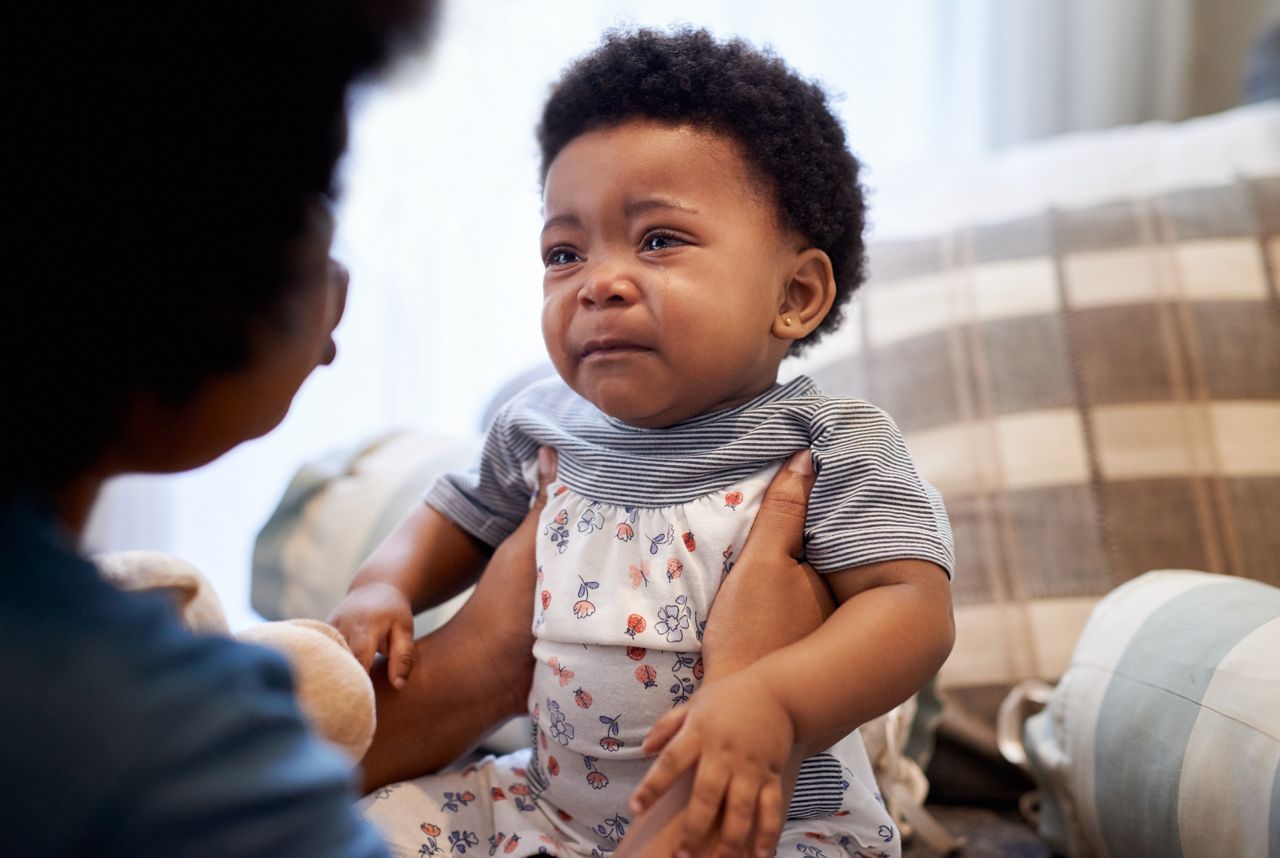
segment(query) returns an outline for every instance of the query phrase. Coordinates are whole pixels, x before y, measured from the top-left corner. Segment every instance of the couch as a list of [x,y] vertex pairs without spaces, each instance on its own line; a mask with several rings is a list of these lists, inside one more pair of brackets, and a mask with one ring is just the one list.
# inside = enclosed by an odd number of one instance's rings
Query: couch
[[[967,838],[966,855],[1049,855],[1024,817],[1034,821],[1033,781],[1016,751],[1002,759],[996,732],[999,706],[1020,681],[1056,682],[1064,674],[1090,614],[1104,595],[1150,569],[1196,569],[1280,585],[1280,265],[1280,102],[1273,101],[1181,123],[1158,123],[1066,136],[971,161],[920,165],[871,177],[870,275],[841,330],[784,372],[808,372],[828,391],[870,399],[894,415],[921,470],[943,493],[954,527],[959,562],[954,582],[958,634],[956,651],[920,701],[907,750],[928,772],[933,813],[946,828]],[[323,616],[338,602],[354,569],[441,470],[468,464],[480,442],[400,431],[303,467],[259,537],[254,558],[252,604],[264,617]],[[420,632],[435,626],[456,607],[448,604],[419,618]],[[917,842],[907,855],[937,854]],[[519,732],[495,741],[519,743]]]

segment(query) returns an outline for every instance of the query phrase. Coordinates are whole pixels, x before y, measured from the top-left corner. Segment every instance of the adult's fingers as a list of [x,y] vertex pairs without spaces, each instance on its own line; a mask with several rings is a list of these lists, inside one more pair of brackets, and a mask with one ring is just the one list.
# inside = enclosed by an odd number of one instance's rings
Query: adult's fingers
[[815,479],[811,452],[806,449],[793,454],[775,476],[762,499],[762,504],[750,531],[743,554],[785,555],[797,559],[803,556],[804,529],[809,495]]

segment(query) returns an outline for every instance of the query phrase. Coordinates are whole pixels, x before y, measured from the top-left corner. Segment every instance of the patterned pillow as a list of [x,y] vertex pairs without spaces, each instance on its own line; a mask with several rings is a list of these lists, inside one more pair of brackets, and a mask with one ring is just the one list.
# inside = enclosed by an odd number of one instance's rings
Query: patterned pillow
[[1280,664],[1280,590],[1254,581],[1203,573],[1166,571],[1145,574],[1108,595],[1094,610],[1064,677],[1050,696],[1047,709],[1031,718],[1025,725],[1025,752],[1041,788],[1040,833],[1058,853],[1074,856],[1205,855],[1280,856]]
[[898,422],[922,472],[944,495],[954,528],[958,559],[954,585],[959,639],[938,680],[948,704],[944,717],[994,748],[994,712],[1009,685],[1026,677],[1060,677],[1091,608],[1109,590],[1151,568],[1197,568],[1280,584],[1280,531],[1274,515],[1280,500],[1280,178],[1271,176],[1070,210],[1051,210],[1013,222],[963,228],[933,239],[880,243],[870,250],[872,276],[846,326],[843,357],[809,372],[827,392],[861,396],[885,408]]

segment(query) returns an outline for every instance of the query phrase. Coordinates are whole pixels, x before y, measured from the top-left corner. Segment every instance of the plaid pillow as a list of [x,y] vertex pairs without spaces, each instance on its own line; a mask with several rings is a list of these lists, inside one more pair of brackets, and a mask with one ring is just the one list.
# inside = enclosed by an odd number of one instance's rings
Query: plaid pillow
[[961,229],[933,239],[875,244],[870,251],[872,278],[840,335],[846,354],[810,373],[827,392],[859,396],[884,407],[897,420],[921,471],[944,495],[954,529],[958,560],[954,584],[959,639],[939,679],[953,702],[966,690],[971,709],[982,709],[981,730],[994,725],[994,709],[1010,684],[1027,677],[1055,679],[1062,673],[1090,610],[1102,594],[1151,568],[1193,568],[1280,583],[1280,354],[1280,176],[1071,210],[1052,210],[1014,222]]

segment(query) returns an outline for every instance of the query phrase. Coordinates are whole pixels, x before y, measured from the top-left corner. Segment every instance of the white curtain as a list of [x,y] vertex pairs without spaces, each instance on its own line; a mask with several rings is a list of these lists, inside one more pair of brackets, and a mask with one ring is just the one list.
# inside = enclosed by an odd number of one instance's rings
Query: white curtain
[[698,2],[615,0],[456,0],[447,3],[439,35],[427,56],[406,64],[391,80],[355,98],[350,152],[344,163],[337,253],[353,271],[348,313],[338,333],[339,361],[310,379],[281,428],[196,472],[172,477],[129,477],[111,484],[100,503],[86,540],[91,550],[149,547],[176,552],[202,568],[216,583],[235,627],[253,619],[247,597],[252,539],[300,462],[397,426],[411,426],[449,434],[472,434],[489,395],[507,378],[544,359],[538,326],[541,271],[536,247],[540,218],[534,126],[549,86],[568,62],[594,46],[605,27],[689,23],[775,48],[794,68],[829,87],[854,149],[866,164],[874,219],[876,172],[936,156],[976,155],[1029,137],[1150,118],[1177,118],[1210,101],[1204,81],[1186,71],[1199,63],[1195,33],[1208,8],[1234,7],[1232,52],[1245,42],[1260,15],[1280,0],[919,0],[885,3],[868,0],[705,0]]

